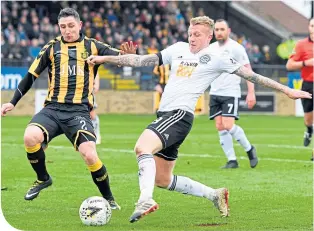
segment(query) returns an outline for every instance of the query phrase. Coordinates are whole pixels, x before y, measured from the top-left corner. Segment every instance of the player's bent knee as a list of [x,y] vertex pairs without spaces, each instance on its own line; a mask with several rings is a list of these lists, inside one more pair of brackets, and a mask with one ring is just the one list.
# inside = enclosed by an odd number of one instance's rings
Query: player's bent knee
[[32,147],[43,142],[44,140],[44,135],[42,130],[38,127],[34,125],[31,125],[27,127],[24,134],[24,143],[26,147]]
[[164,175],[159,175],[161,176],[156,175],[155,181],[155,185],[158,187],[163,188],[167,188],[169,185],[171,181],[171,178]]
[[232,128],[234,124],[235,123],[227,123],[223,125],[224,129],[230,131]]
[[90,165],[90,164],[94,164],[98,159],[98,156],[96,150],[95,142],[91,141],[87,141],[89,142],[84,142],[80,144],[78,149],[81,154],[81,155],[85,162],[86,163]]
[[147,150],[149,149],[147,148],[143,145],[139,143],[136,143],[135,148],[134,146],[134,151],[138,157],[139,156],[143,154],[146,154],[151,153],[151,150]]
[[227,117],[229,118],[225,118],[222,122],[222,127],[223,125],[224,129],[229,131],[230,130],[231,130],[234,125],[234,118],[232,117]]
[[222,123],[216,123],[216,129],[219,131],[221,131],[225,129]]

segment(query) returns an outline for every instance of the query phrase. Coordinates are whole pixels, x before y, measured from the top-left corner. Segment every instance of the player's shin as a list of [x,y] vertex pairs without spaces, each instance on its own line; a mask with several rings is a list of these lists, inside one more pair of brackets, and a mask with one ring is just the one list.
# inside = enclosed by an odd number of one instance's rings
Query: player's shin
[[243,147],[246,152],[250,151],[251,147],[252,148],[251,144],[248,140],[245,134],[243,129],[239,126],[235,124],[234,124],[232,128],[229,131],[233,138]]
[[138,202],[146,201],[150,199],[152,200],[155,181],[156,173],[156,166],[155,161],[152,154],[142,154],[137,157],[138,164],[139,168],[138,176],[139,176],[140,196]]
[[311,137],[313,133],[313,125],[308,125],[310,126],[306,125],[307,131],[307,132]]
[[193,180],[187,177],[181,176],[173,175],[171,182],[167,188],[168,190],[172,191],[176,191],[181,193],[195,196],[200,197],[204,197],[212,201],[213,201],[216,195],[216,190],[203,184]]
[[109,179],[108,173],[105,166],[103,165],[102,161],[98,159],[93,165],[88,165],[88,168],[90,171],[94,182],[97,186],[103,197],[107,200],[114,200],[112,193],[110,188]]
[[37,175],[37,179],[40,181],[45,181],[49,179],[49,175],[46,169],[45,160],[45,154],[43,149],[42,148],[40,143],[34,146],[30,147],[25,146],[25,149],[27,153],[27,157],[29,161]]
[[225,130],[217,132],[219,133],[220,143],[223,150],[228,160],[228,161],[235,160],[236,160],[235,150],[234,150],[232,137],[228,131],[226,130]]

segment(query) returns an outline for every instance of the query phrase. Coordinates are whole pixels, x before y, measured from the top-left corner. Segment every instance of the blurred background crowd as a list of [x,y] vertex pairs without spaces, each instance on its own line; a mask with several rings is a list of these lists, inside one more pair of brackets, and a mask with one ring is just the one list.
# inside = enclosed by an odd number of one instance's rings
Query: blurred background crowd
[[[127,41],[134,41],[138,46],[138,54],[154,53],[178,41],[187,41],[187,30],[189,21],[192,17],[206,15],[202,7],[195,9],[190,2],[184,1],[140,1],[134,2],[104,1],[59,2],[55,1],[49,2],[6,2],[2,1],[1,4],[1,51],[1,58],[19,60],[28,62],[36,57],[42,46],[55,37],[59,35],[59,29],[57,23],[57,17],[61,8],[69,6],[75,8],[79,13],[83,22],[83,26],[82,31],[86,36],[95,38],[118,48],[121,43]],[[271,59],[275,52],[271,52],[266,40],[264,44],[257,44],[246,35],[232,31],[231,37],[245,47],[252,64],[272,64],[276,63],[276,59]]]

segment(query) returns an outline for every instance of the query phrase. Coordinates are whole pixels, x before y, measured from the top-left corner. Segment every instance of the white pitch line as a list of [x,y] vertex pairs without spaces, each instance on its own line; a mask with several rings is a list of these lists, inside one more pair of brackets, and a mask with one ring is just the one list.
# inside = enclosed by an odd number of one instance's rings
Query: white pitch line
[[[188,153],[190,154],[184,153],[178,153],[179,157],[190,157],[209,158],[213,158],[220,159],[225,158],[225,157],[219,154],[196,154]],[[300,160],[290,159],[270,158],[260,158],[259,156],[259,160],[264,160],[268,161],[281,162],[300,163],[313,163],[310,161]],[[129,149],[122,149],[102,148],[97,148],[97,150],[99,150],[107,152],[126,153],[134,154],[134,151]],[[61,146],[49,145],[49,148],[60,149],[70,149],[74,150],[75,149],[71,146]],[[2,145],[9,146],[21,146],[23,145],[19,145],[7,143],[2,143]],[[247,160],[247,157],[240,156],[239,159],[243,159]]]
[[[305,149],[310,150],[311,148],[312,147],[308,147],[293,145],[285,145],[279,144],[281,145],[277,144],[254,144],[253,142],[253,146],[267,147],[272,148],[279,148],[294,149]],[[239,146],[241,145],[237,143],[236,145],[235,143],[235,146]]]

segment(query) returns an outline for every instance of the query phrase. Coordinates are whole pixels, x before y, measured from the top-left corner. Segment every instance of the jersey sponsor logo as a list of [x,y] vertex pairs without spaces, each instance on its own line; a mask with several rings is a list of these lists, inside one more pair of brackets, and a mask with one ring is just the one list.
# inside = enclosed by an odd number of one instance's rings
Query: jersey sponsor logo
[[190,67],[188,66],[197,67],[198,65],[199,64],[195,62],[191,62],[183,61],[179,64],[181,65],[186,66]]
[[61,75],[65,75],[65,70],[68,69],[68,74],[69,76],[78,75],[84,76],[84,67],[79,65],[61,65],[60,72]]
[[195,69],[198,65],[198,63],[192,62],[182,61],[178,67],[176,74],[177,77],[189,77],[191,76]]
[[201,56],[199,62],[202,64],[207,64],[211,59],[211,58],[208,54],[204,54],[206,55]]

